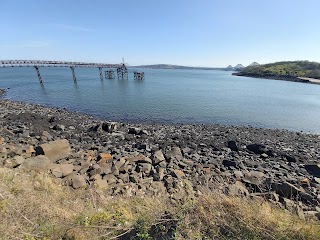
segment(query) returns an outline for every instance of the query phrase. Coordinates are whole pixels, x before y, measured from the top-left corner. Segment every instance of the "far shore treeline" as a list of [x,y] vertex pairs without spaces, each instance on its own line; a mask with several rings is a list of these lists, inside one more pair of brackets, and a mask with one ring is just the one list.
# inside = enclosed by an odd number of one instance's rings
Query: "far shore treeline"
[[284,79],[299,80],[299,78],[309,78],[320,79],[320,63],[316,62],[304,61],[282,61],[284,62],[279,62],[261,65],[249,66],[243,69],[239,72],[234,75],[243,76],[265,78],[279,79],[284,78]]

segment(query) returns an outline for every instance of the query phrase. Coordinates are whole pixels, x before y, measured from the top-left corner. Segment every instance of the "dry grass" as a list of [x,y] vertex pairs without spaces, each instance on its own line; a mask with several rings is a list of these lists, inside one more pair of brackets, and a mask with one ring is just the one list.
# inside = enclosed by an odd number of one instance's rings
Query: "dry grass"
[[31,174],[15,170],[0,168],[0,233],[1,239],[97,239],[115,239],[130,236],[123,233],[131,233],[132,239],[150,239],[171,228],[176,239],[320,239],[320,227],[317,223],[302,221],[296,216],[275,207],[264,201],[246,200],[219,194],[210,193],[204,194],[196,199],[188,199],[178,204],[172,204],[167,198],[162,199],[149,197],[115,198],[104,195],[100,190],[71,190],[56,183],[54,179],[45,174]]

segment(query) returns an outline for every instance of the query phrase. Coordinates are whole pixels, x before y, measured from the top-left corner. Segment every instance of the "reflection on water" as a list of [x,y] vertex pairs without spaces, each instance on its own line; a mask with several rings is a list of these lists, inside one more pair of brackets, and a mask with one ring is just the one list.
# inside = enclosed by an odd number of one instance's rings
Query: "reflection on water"
[[88,113],[103,118],[115,120],[140,121],[174,123],[203,123],[207,124],[214,123],[240,125],[250,125],[263,127],[320,132],[320,86],[309,84],[231,76],[231,72],[203,70],[145,70],[145,80],[133,80],[133,74],[129,72],[129,80],[108,79],[100,80],[98,69],[76,69],[77,82],[73,81],[70,69],[58,68],[40,68],[41,73],[45,83],[40,86],[36,73],[33,68],[0,69],[0,88],[10,88],[6,96],[10,99],[38,103],[51,106],[62,107]]

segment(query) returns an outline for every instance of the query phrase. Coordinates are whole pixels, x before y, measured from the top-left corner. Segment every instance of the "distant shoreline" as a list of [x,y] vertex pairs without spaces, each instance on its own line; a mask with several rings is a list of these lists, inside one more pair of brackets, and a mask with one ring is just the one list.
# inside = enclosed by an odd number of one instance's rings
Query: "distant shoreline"
[[133,66],[134,68],[151,69],[169,69],[176,70],[174,69],[192,70],[225,70],[225,68],[221,68],[205,67],[200,67],[182,66],[177,65],[163,64],[156,64],[154,65],[147,65]]
[[289,75],[273,75],[275,74],[270,75],[252,74],[248,74],[240,72],[236,72],[238,73],[232,73],[232,75],[237,76],[242,76],[246,77],[259,78],[277,80],[287,81],[296,82],[306,83],[315,84],[320,84],[320,80],[318,79],[308,78],[291,76]]

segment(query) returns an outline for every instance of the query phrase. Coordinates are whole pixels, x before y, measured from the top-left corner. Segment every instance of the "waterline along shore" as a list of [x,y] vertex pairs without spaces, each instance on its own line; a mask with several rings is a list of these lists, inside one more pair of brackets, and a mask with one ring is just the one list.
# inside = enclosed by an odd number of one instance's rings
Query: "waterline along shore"
[[[235,126],[211,125],[190,125],[138,124],[104,121],[85,114],[3,99],[0,100],[0,177],[9,181],[1,187],[0,210],[10,209],[10,202],[32,189],[44,188],[39,178],[30,185],[10,191],[6,189],[16,183],[14,179],[24,176],[26,183],[31,173],[38,178],[45,175],[56,186],[61,186],[67,194],[81,193],[80,201],[85,197],[92,206],[100,206],[105,201],[110,203],[117,198],[118,204],[125,199],[141,199],[153,201],[158,204],[157,217],[162,218],[162,227],[156,230],[151,225],[147,226],[147,219],[134,219],[133,208],[122,210],[132,205],[122,205],[116,214],[96,207],[87,217],[74,210],[65,219],[76,219],[71,227],[64,229],[68,234],[83,233],[87,237],[88,231],[95,231],[96,236],[107,234],[107,230],[113,229],[111,235],[125,240],[143,233],[149,236],[180,236],[180,239],[193,239],[192,229],[183,229],[182,225],[187,227],[193,219],[181,218],[174,214],[181,214],[174,206],[182,204],[185,214],[199,214],[204,211],[209,212],[207,208],[196,209],[197,204],[207,204],[218,196],[228,209],[236,208],[238,203],[243,203],[243,207],[237,208],[238,214],[252,201],[252,210],[255,202],[267,204],[281,213],[290,215],[298,226],[308,227],[308,231],[296,231],[294,227],[287,226],[283,231],[289,239],[316,239],[320,231],[314,223],[320,220],[320,135],[282,130]],[[227,234],[243,234],[241,239],[250,239],[257,234],[263,239],[272,239],[283,235],[275,230],[247,227],[259,223],[255,220],[246,226],[246,232],[241,229],[239,233],[230,225],[226,231],[226,226],[219,222],[214,227],[208,223],[207,228],[213,228],[211,233],[199,227],[199,236],[213,236],[233,238]],[[57,229],[58,222],[51,232],[41,233],[30,218],[21,212],[20,221],[27,221],[26,228],[31,229],[28,235],[37,234],[47,237]],[[48,198],[57,190],[45,190]],[[8,230],[20,237],[17,229]],[[168,201],[171,205],[158,202],[159,200]],[[0,228],[4,232],[4,221]],[[1,205],[4,201],[7,204],[5,208]],[[80,235],[72,239],[82,239]],[[7,216],[3,210],[0,214]]]

